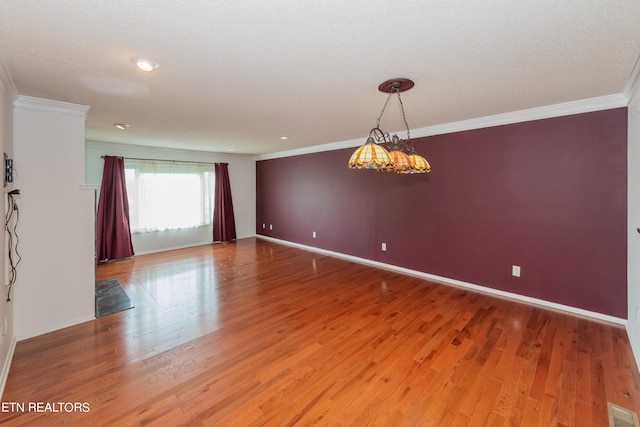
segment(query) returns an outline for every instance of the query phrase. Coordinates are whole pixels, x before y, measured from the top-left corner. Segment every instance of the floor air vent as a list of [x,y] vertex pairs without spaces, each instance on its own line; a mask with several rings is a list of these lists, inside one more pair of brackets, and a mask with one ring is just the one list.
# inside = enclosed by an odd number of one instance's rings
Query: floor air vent
[[610,427],[640,427],[636,413],[624,408],[620,407],[609,402],[607,402],[609,419],[609,423]]

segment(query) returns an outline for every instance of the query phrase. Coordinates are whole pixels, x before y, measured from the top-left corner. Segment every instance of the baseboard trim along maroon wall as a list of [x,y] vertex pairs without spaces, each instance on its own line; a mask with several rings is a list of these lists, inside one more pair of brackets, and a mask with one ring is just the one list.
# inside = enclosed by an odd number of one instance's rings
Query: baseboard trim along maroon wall
[[[337,150],[259,161],[256,166],[257,202],[257,234],[487,287],[623,319],[627,318],[627,108],[606,110],[414,139],[416,150],[430,161],[433,171],[424,175],[402,175],[347,169],[346,164],[353,149]],[[521,277],[512,276],[513,265],[520,266]]]

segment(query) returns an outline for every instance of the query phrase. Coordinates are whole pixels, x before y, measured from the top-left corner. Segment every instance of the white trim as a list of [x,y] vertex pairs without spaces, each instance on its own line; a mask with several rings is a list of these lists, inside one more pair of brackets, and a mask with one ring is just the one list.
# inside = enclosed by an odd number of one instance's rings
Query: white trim
[[0,374],[0,399],[1,401],[8,377],[13,357],[15,350],[17,340],[14,336],[11,342],[8,353],[7,353],[2,370]]
[[534,108],[490,116],[477,118],[446,124],[433,126],[412,131],[413,136],[420,137],[436,135],[483,128],[524,122],[604,110],[628,106],[628,98],[622,94],[612,95],[587,99],[542,107]]
[[176,250],[185,249],[201,246],[210,245],[214,245],[215,243],[211,241],[203,241],[205,242],[188,243],[190,244],[172,246],[168,247],[163,247],[157,250],[141,251],[140,252],[136,251],[134,257],[136,256],[152,254],[156,253]]
[[[134,157],[136,155],[157,158],[157,160],[173,160],[196,161],[195,158],[199,158],[202,161],[214,163],[229,160],[247,160],[256,161],[256,155],[223,153],[194,150],[147,146],[100,141],[86,140],[85,147],[106,153],[112,153],[116,152],[124,157],[130,156]],[[127,153],[122,155],[123,151]]]
[[625,94],[629,99],[628,120],[627,163],[627,221],[628,225],[627,246],[627,294],[628,300],[627,315],[629,320],[626,325],[627,336],[638,368],[640,369],[640,326],[636,317],[635,303],[630,299],[638,292],[631,292],[632,286],[640,286],[640,283],[636,283],[638,278],[634,277],[630,268],[632,256],[638,248],[633,242],[637,242],[637,236],[635,223],[636,219],[631,215],[634,210],[632,200],[632,194],[629,190],[629,186],[634,186],[631,178],[630,171],[635,167],[639,160],[631,148],[634,143],[638,143],[632,138],[637,138],[635,121],[640,120],[638,117],[637,105],[635,97],[640,93],[640,56],[638,56],[631,74],[625,87]]
[[45,111],[85,117],[90,107],[82,105],[46,99],[20,95],[15,101],[13,107],[39,111]]
[[[534,108],[472,119],[410,130],[414,138],[444,134],[469,130],[536,120],[610,109],[628,106],[628,97],[623,94],[611,95]],[[260,155],[255,160],[265,160],[284,157],[355,147],[362,145],[365,139],[364,134],[362,138],[355,140],[350,140],[279,152]]]
[[364,135],[362,138],[338,142],[336,142],[319,145],[284,151],[264,154],[256,156],[256,160],[266,160],[278,158],[289,157],[299,155],[310,154],[320,152],[329,151],[357,147],[365,143],[365,139]]
[[21,341],[55,331],[86,322],[95,320],[95,316],[85,316],[78,318],[59,323],[59,324],[47,326],[47,327],[29,331],[16,335],[17,341]]
[[628,324],[625,319],[561,304],[513,293],[490,288],[458,280],[435,275],[366,259],[344,254],[295,243],[260,235],[255,237],[274,242],[336,257],[353,261],[358,263],[370,265],[426,279],[447,285],[466,288],[479,292],[540,306],[551,309],[558,310],[607,322],[623,325]]

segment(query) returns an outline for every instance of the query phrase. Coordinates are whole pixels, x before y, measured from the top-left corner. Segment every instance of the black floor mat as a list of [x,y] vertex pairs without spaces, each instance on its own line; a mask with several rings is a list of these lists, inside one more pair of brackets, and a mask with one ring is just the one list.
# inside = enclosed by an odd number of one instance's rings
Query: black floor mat
[[110,279],[102,281],[96,282],[95,289],[95,314],[96,318],[111,314],[128,309],[133,308],[133,306],[130,299],[125,292],[117,279]]

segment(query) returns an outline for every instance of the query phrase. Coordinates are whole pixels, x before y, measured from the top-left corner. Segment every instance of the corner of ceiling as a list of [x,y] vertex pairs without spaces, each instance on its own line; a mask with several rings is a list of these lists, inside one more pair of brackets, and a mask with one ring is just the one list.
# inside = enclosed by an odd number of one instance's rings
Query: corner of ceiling
[[623,92],[623,93],[629,101],[638,90],[640,79],[640,54],[636,59],[633,69],[628,79]]
[[4,59],[4,53],[0,47],[0,83],[11,97],[14,101],[18,98],[19,94],[16,86],[12,76],[6,63]]

